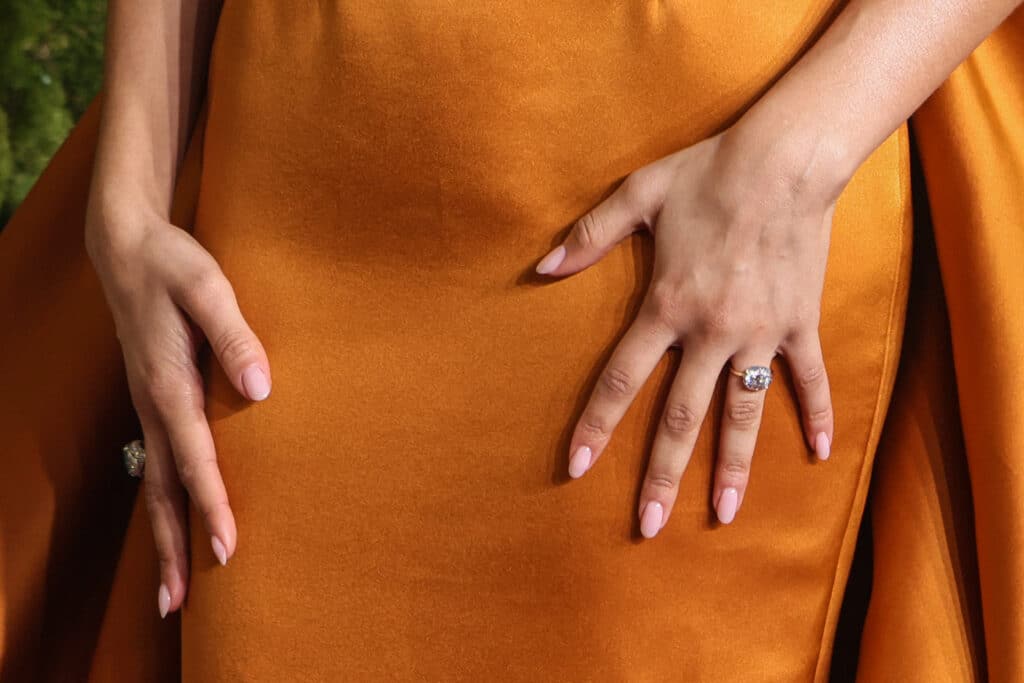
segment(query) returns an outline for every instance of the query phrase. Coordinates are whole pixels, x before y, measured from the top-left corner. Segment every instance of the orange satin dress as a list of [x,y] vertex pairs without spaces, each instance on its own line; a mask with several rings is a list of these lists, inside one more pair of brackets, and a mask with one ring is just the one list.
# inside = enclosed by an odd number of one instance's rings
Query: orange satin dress
[[792,379],[781,361],[767,403],[745,502],[733,524],[718,525],[709,501],[721,404],[720,386],[668,524],[654,540],[640,537],[635,509],[646,460],[680,351],[669,350],[625,416],[598,464],[578,482],[567,477],[568,439],[597,375],[643,299],[653,257],[650,236],[635,234],[583,273],[555,280],[532,274],[536,260],[631,170],[723,129],[812,44],[840,8],[838,1],[797,0],[768,8],[755,3],[649,2],[333,2],[290,4],[226,0],[215,35],[206,99],[176,186],[172,217],[215,255],[269,356],[274,386],[269,400],[255,405],[239,397],[214,360],[204,362],[207,410],[239,532],[236,555],[221,568],[192,508],[192,580],[185,608],[161,622],[156,609],[158,570],[143,497],[120,463],[120,445],[141,434],[129,400],[118,341],[81,239],[99,105],[94,101],[0,237],[0,680],[185,681],[399,680],[622,681],[1024,681],[1024,402],[1021,274],[1024,161],[1024,13],[1018,12],[862,165],[838,202],[824,294],[821,334],[838,419],[831,460],[817,463],[802,439]]

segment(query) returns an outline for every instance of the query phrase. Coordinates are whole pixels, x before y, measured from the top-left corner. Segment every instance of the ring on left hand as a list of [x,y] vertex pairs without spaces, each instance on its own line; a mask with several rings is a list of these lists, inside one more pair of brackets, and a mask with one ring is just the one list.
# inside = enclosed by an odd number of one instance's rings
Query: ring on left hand
[[765,366],[750,366],[741,371],[734,368],[730,362],[729,368],[730,373],[740,377],[744,388],[750,391],[764,391],[771,383],[773,378],[773,374],[770,368]]

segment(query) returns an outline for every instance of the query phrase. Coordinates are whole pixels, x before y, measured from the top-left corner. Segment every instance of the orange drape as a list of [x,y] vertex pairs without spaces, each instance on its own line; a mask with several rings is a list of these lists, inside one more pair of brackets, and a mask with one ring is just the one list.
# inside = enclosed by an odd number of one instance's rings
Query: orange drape
[[[917,261],[902,364],[885,433],[876,461],[871,503],[874,542],[874,578],[859,667],[863,680],[983,680],[987,661],[988,681],[1024,681],[1024,381],[1024,121],[1024,10],[1018,10],[970,56],[912,117],[927,189],[927,206],[917,201],[915,211],[929,211],[938,263],[927,245]],[[944,291],[945,306],[936,294]]]
[[[4,435],[0,462],[0,681],[55,680],[145,681],[178,680],[180,617],[176,614],[161,622],[147,595],[160,580],[146,515],[138,486],[122,475],[116,457],[110,458],[109,444],[125,442],[137,429],[112,322],[97,279],[85,254],[82,232],[101,102],[98,95],[56,154],[0,236],[0,377],[6,390],[0,404],[0,424]],[[191,223],[199,177],[202,125],[201,117],[177,182],[173,218],[184,226]]]

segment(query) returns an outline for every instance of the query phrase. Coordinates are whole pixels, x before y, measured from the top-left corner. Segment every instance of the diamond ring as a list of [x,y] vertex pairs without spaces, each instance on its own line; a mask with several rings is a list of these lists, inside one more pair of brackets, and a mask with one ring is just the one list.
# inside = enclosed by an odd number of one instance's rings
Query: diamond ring
[[730,364],[729,369],[731,373],[740,377],[745,388],[750,391],[760,391],[764,390],[771,384],[773,377],[773,373],[769,367],[761,366],[750,366],[741,371],[737,370]]
[[142,478],[144,469],[146,453],[143,444],[141,440],[136,439],[123,446],[122,450],[124,464],[130,476],[138,478]]

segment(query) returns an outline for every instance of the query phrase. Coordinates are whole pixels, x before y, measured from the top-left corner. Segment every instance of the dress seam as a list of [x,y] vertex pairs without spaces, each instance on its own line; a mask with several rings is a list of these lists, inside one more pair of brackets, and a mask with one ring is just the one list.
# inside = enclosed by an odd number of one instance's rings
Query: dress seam
[[[896,320],[897,307],[901,285],[907,276],[905,272],[905,251],[908,216],[908,203],[912,207],[906,184],[909,171],[907,123],[903,122],[897,132],[898,136],[899,183],[901,210],[901,228],[898,233],[898,266],[892,279],[892,289],[890,297],[887,328],[885,334],[886,342],[876,396],[876,402],[872,417],[870,430],[864,451],[858,485],[854,493],[847,518],[847,528],[843,535],[838,558],[834,568],[833,585],[826,607],[824,624],[814,671],[814,681],[822,680],[822,666],[824,651],[833,649],[834,645],[826,646],[831,639],[827,637],[830,623],[838,622],[836,611],[837,595],[845,594],[846,582],[839,583],[839,570],[844,558],[852,553],[851,540],[855,543],[864,514],[856,526],[851,524],[854,508],[863,491],[867,508],[865,487],[870,484],[869,470],[873,469],[874,455],[877,451],[882,427],[891,397],[894,379],[889,379],[894,356],[898,357],[902,344],[902,330],[895,330],[899,339],[892,343]],[[909,219],[912,227],[913,216],[911,212]]]

